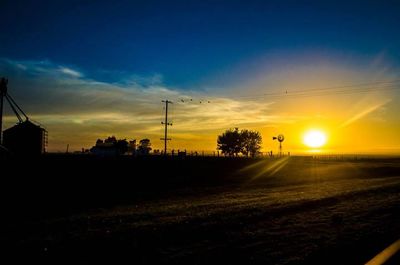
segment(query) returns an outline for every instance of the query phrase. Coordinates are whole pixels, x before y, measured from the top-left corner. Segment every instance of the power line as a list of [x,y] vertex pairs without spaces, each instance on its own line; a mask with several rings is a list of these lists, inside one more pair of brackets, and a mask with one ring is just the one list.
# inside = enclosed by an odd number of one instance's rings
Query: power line
[[297,97],[306,97],[323,96],[338,95],[355,94],[373,92],[389,90],[395,90],[400,89],[400,86],[386,86],[388,87],[378,88],[380,89],[374,88],[359,88],[355,89],[347,90],[323,91],[318,91],[311,93],[301,92],[285,93],[273,95],[267,95],[255,97],[248,97],[245,99],[256,99],[268,97],[270,98]]
[[[351,85],[339,86],[324,87],[320,88],[315,88],[299,90],[294,90],[293,92],[290,90],[286,90],[278,92],[265,93],[240,96],[236,96],[230,97],[235,99],[246,98],[252,98],[270,96],[278,96],[291,95],[303,93],[314,92],[329,92],[333,93],[339,91],[347,91],[351,92],[351,91],[359,89],[378,90],[383,90],[386,88],[390,88],[394,86],[400,86],[400,80],[393,80],[391,81],[381,81],[366,83],[355,84]],[[376,84],[387,84],[379,88],[375,87],[364,87],[369,86]]]
[[[336,95],[353,94],[373,92],[379,91],[394,90],[400,89],[400,79],[398,80],[384,81],[380,81],[365,83],[354,84],[352,85],[334,86],[318,88],[314,88],[298,90],[286,90],[278,92],[273,92],[267,93],[246,95],[240,96],[230,96],[225,98],[236,99],[241,99],[248,100],[270,98],[279,98],[302,97],[327,96],[332,95]],[[200,104],[205,103],[211,103],[215,101],[207,100],[198,100],[192,98],[188,99],[179,99],[180,102],[185,103],[194,103],[199,102]],[[378,87],[372,85],[374,85],[381,85]]]
[[328,90],[342,88],[346,88],[359,87],[372,85],[379,84],[388,84],[399,83],[400,81],[400,79],[396,79],[398,80],[386,81],[380,81],[364,83],[360,83],[356,84],[339,86],[334,86],[318,88],[314,88],[302,90],[299,91],[305,91],[324,90]]

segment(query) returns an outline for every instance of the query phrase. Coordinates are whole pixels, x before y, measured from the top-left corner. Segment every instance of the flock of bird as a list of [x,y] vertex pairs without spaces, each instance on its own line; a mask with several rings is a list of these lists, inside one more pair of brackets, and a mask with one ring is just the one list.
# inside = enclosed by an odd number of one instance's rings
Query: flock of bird
[[[183,103],[188,102],[193,102],[193,99],[186,100],[182,99],[179,100]],[[200,104],[205,103],[211,103],[211,101],[207,100],[200,100],[199,102]]]

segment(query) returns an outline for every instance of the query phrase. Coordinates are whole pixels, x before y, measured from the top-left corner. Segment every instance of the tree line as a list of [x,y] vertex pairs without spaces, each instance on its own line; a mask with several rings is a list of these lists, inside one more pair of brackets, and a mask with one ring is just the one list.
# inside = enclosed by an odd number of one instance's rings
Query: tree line
[[[221,151],[223,155],[232,157],[241,154],[247,157],[256,157],[260,152],[262,141],[261,134],[257,131],[235,128],[227,130],[217,137],[217,149]],[[136,139],[128,142],[126,139],[116,139],[113,135],[103,140],[99,138],[96,142],[96,145],[91,148],[90,151],[95,154],[102,155],[122,155],[128,152],[134,155],[148,155],[152,149],[151,144],[149,139],[141,139],[137,145]]]
[[117,139],[114,135],[103,140],[99,138],[96,142],[96,145],[89,150],[93,153],[101,155],[122,155],[128,152],[132,153],[134,155],[148,155],[152,149],[150,140],[146,138],[139,141],[139,144],[137,144],[136,140],[129,141],[129,142],[125,139]]

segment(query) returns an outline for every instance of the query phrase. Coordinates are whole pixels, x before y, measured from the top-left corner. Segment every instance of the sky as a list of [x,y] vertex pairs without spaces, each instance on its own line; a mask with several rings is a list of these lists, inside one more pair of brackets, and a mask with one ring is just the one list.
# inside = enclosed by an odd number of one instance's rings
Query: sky
[[[170,148],[204,151],[215,151],[217,135],[227,129],[236,127],[261,131],[263,138],[263,151],[277,150],[277,144],[271,138],[280,133],[285,134],[284,150],[296,153],[312,151],[301,142],[306,130],[319,129],[327,135],[328,142],[320,151],[328,153],[400,153],[399,89],[400,47],[400,3],[396,1],[130,1],[14,1],[3,0],[0,21],[0,75],[9,77],[9,92],[30,117],[49,130],[49,151],[64,151],[68,143],[73,151],[91,147],[97,139],[113,135],[118,138],[135,139],[150,138],[155,149],[162,148],[163,127],[160,123],[163,119],[164,111],[161,100],[168,99],[175,103],[171,106]],[[17,122],[10,110],[6,109],[6,129]],[[309,91],[299,97],[300,91]]]

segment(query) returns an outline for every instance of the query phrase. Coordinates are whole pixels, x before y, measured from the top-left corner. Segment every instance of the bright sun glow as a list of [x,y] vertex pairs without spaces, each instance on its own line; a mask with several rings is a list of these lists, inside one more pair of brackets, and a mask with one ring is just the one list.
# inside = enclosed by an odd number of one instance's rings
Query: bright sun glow
[[322,132],[317,130],[312,130],[307,132],[306,132],[303,139],[304,144],[310,147],[314,148],[318,148],[322,146],[326,143],[326,137],[325,133]]

